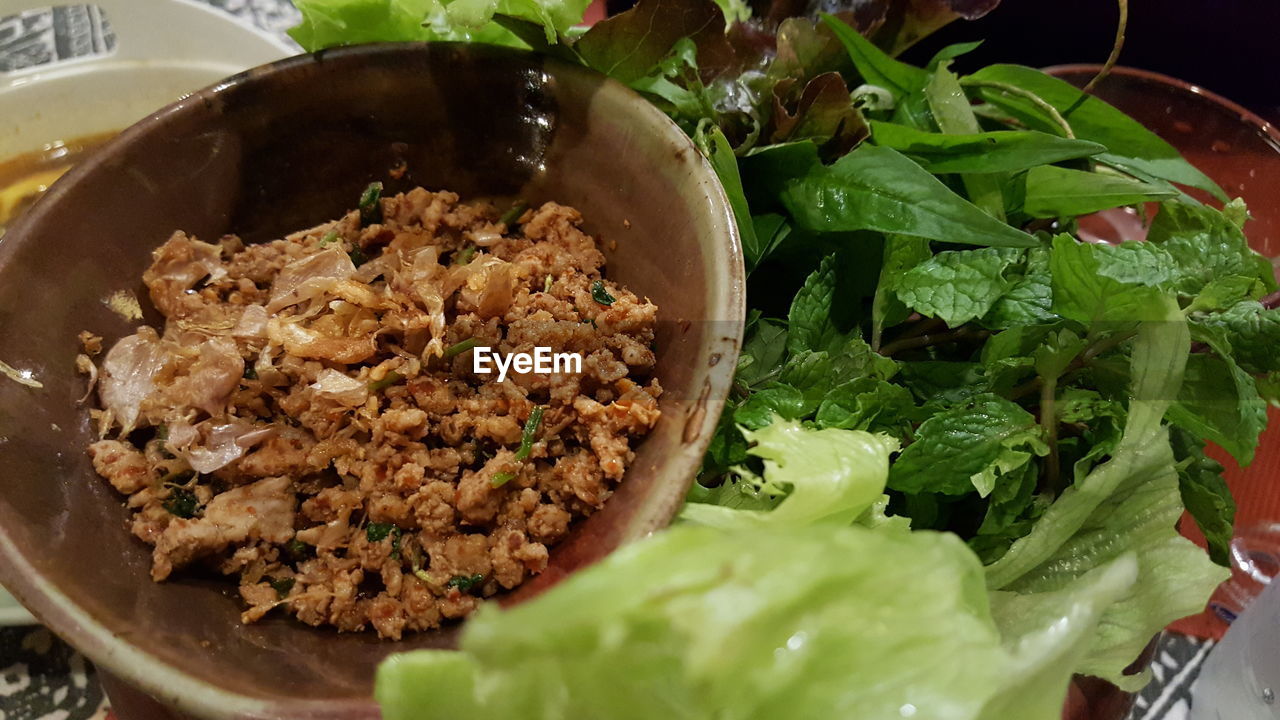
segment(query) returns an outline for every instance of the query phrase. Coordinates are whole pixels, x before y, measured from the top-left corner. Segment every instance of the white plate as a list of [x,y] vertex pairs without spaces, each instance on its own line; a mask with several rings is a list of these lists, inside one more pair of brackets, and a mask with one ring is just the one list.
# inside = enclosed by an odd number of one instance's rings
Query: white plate
[[29,625],[37,624],[35,618],[6,591],[0,587],[0,626]]
[[[117,38],[115,51],[109,55],[69,60],[0,74],[0,160],[37,149],[51,142],[121,130],[175,100],[244,69],[296,54],[297,50],[281,40],[211,8],[178,0],[83,0],[101,7]],[[0,588],[0,626],[34,624],[36,619],[7,592]],[[61,3],[66,0],[0,0],[0,17]]]
[[[120,130],[185,95],[242,70],[294,54],[298,51],[282,40],[208,6],[176,0],[84,0],[101,7],[116,37],[115,49],[111,54],[65,60],[0,74],[0,159],[41,148],[47,143]],[[57,0],[0,0],[0,17],[55,4]]]

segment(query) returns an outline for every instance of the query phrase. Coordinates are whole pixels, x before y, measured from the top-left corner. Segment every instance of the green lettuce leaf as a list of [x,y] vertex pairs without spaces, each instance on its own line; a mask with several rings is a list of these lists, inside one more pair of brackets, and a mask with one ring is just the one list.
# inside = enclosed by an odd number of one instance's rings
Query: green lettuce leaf
[[1167,432],[1161,421],[1181,383],[1190,343],[1189,330],[1175,301],[1164,300],[1164,318],[1140,326],[1132,358],[1133,389],[1124,435],[1110,458],[1060,495],[1027,536],[1015,542],[1006,554],[987,568],[988,586],[1025,595],[1060,591],[1074,586],[1086,573],[1131,553],[1138,558],[1138,581],[1122,600],[1108,608],[1078,670],[1133,689],[1147,680],[1122,674],[1156,632],[1174,619],[1199,611],[1224,575],[1197,547],[1177,534],[1175,524],[1183,510],[1178,493],[1179,481]]
[[743,430],[743,434],[753,445],[748,452],[764,461],[764,476],[758,477],[744,469],[738,471],[738,478],[726,482],[746,483],[783,500],[768,512],[733,510],[720,506],[696,502],[687,504],[681,514],[682,519],[701,524],[722,527],[740,527],[768,525],[850,524],[883,495],[888,471],[888,455],[897,448],[897,442],[886,436],[857,431],[835,429],[813,430],[779,419],[756,431]]
[[427,650],[395,655],[379,669],[375,693],[387,720],[430,720],[434,718],[648,720],[656,716],[687,720],[857,717],[863,720],[898,720],[910,714],[935,720],[1057,720],[1069,676],[1073,648],[1091,630],[1098,609],[1124,585],[1119,571],[1057,600],[1056,616],[1015,607],[1002,608],[1003,637],[992,619],[978,561],[954,535],[926,532],[903,533],[861,528],[783,528],[725,533],[706,528],[678,527],[623,549],[531,601],[506,610],[487,604],[465,625],[460,652]]

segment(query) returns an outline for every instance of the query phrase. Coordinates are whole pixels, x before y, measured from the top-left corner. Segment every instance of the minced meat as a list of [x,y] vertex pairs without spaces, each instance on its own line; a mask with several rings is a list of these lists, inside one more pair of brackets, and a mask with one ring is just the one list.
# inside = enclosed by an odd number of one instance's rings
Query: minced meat
[[[417,189],[271,243],[248,245],[231,235],[211,245],[178,231],[157,251],[143,278],[153,304],[167,320],[162,330],[144,326],[118,342],[93,366],[101,339],[85,333],[81,369],[98,377],[100,440],[88,447],[96,471],[129,500],[132,533],[153,547],[152,578],[159,582],[192,564],[238,578],[248,623],[277,608],[309,624],[396,638],[469,614],[483,598],[515,587],[547,567],[549,549],[579,520],[604,506],[634,456],[633,446],[657,423],[660,385],[653,377],[655,305],[603,277],[604,257],[575,209],[551,203],[526,211],[508,227],[488,203],[462,204],[456,194]],[[477,345],[505,355],[545,347],[582,356],[582,373],[475,374],[471,356]]]

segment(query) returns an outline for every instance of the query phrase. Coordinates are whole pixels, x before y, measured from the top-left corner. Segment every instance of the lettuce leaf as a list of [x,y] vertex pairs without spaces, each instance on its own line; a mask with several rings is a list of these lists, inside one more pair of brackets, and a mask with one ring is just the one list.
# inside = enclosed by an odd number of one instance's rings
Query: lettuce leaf
[[464,628],[460,652],[420,651],[394,656],[379,669],[376,694],[387,720],[429,720],[433,718],[648,720],[656,716],[682,720],[858,717],[862,720],[894,720],[913,716],[941,720],[989,719],[1056,720],[1060,715],[1073,657],[1091,632],[1101,609],[1128,586],[1133,567],[1108,569],[1030,609],[1016,598],[1001,603],[1001,626],[992,617],[978,561],[955,535],[929,532],[897,533],[858,528],[774,527],[767,530],[724,532],[684,525],[625,548],[532,601],[505,611],[485,605]]
[[1176,301],[1165,298],[1163,319],[1141,325],[1133,350],[1132,373],[1134,381],[1126,428],[1113,456],[1059,496],[1027,536],[1016,541],[1006,554],[986,569],[989,587],[1036,597],[1074,587],[1091,571],[1124,555],[1136,554],[1138,581],[1126,595],[1105,611],[1098,631],[1077,669],[1134,690],[1147,682],[1144,676],[1125,676],[1123,672],[1157,631],[1173,620],[1200,611],[1214,589],[1226,576],[1226,570],[1214,566],[1202,550],[1176,533],[1175,525],[1183,510],[1179,492],[1179,481],[1167,428],[1161,422],[1180,388],[1190,346],[1190,333]]
[[750,495],[783,499],[769,511],[736,509],[732,506],[694,502],[687,504],[680,515],[682,519],[700,524],[724,528],[772,525],[849,524],[870,509],[883,495],[888,474],[889,454],[897,449],[897,441],[886,436],[857,431],[836,429],[812,430],[792,421],[776,420],[759,431],[742,431],[747,440],[756,444],[747,452],[764,460],[764,475],[760,477],[745,469],[737,469],[737,477],[725,481],[741,488],[752,488]]
[[375,42],[458,40],[524,47],[529,44],[494,20],[495,14],[529,23],[542,30],[546,43],[554,43],[583,17],[590,0],[294,0],[303,21],[289,31],[290,36],[309,52],[329,47]]

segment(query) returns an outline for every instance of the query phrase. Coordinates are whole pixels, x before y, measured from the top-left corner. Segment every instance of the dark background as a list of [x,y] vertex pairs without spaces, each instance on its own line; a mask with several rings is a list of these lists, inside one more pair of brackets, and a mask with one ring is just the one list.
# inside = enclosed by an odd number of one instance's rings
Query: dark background
[[[1244,105],[1274,122],[1280,119],[1280,0],[1130,0],[1129,30],[1120,64],[1165,73],[1205,87]],[[1068,3],[1051,0],[1006,0],[983,20],[955,22],[907,53],[903,58],[913,62],[926,61],[935,50],[949,43],[985,39],[982,47],[956,64],[961,72],[995,62],[1015,62],[1038,67],[1068,63],[1103,63],[1111,50],[1118,14],[1117,0],[1077,0]]]
[[[1120,64],[1160,72],[1195,83],[1248,107],[1272,122],[1280,122],[1280,0],[1130,0],[1130,24]],[[960,60],[955,67],[963,73],[995,62],[1013,62],[1040,67],[1061,63],[1104,63],[1112,47],[1118,16],[1117,0],[1007,0],[982,20],[956,22],[904,54],[906,60],[923,65],[936,50],[948,44],[985,38],[984,47]],[[631,7],[635,0],[605,0],[610,15]],[[855,6],[863,0],[825,0],[822,5]]]

